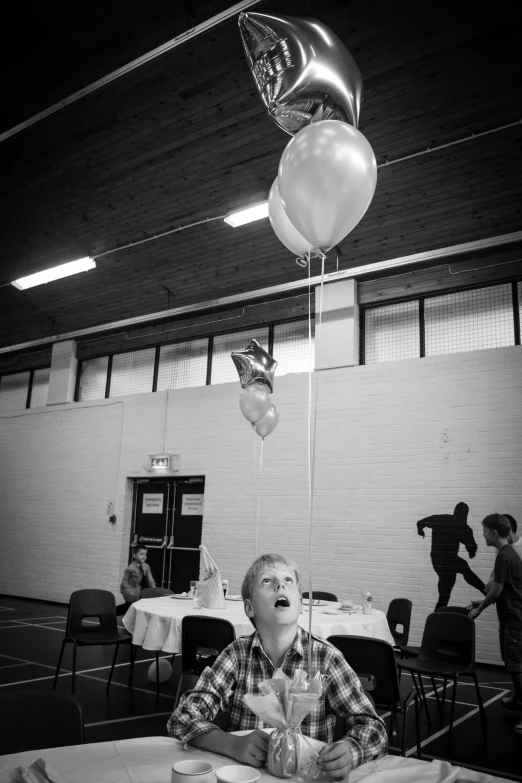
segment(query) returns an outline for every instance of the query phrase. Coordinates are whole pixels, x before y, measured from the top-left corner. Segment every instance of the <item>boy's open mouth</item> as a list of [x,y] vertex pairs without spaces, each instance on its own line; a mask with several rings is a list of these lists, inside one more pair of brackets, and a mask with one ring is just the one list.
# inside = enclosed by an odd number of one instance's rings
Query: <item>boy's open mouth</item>
[[285,607],[289,607],[290,603],[287,597],[285,596],[280,596],[275,602],[274,607],[276,608]]

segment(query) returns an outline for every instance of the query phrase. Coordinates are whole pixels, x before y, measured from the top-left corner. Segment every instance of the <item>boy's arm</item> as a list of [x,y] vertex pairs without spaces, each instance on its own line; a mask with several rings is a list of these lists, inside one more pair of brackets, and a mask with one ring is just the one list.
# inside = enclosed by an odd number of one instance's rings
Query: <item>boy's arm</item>
[[123,576],[120,587],[120,591],[127,602],[131,602],[135,601],[137,597],[137,593],[131,586],[129,582],[129,577],[131,573],[131,569],[126,566]]
[[340,654],[335,656],[328,669],[327,707],[337,715],[345,719],[347,730],[342,741],[348,743],[352,754],[352,768],[385,754],[387,749],[387,735],[385,725],[382,719],[378,717],[371,703],[365,694],[358,677],[346,662],[343,656]]
[[492,578],[486,587],[486,596],[482,601],[477,604],[473,601],[473,609],[469,612],[469,616],[472,620],[479,616],[484,609],[497,601],[503,591],[504,583],[510,581],[510,568],[509,561],[499,554],[496,558]]

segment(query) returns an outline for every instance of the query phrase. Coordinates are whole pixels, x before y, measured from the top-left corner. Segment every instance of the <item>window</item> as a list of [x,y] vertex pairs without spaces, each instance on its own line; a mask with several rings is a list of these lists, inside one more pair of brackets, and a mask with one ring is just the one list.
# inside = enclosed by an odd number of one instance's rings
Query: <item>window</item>
[[105,356],[99,358],[84,360],[81,364],[78,399],[80,401],[86,401],[105,398],[109,357]]
[[364,351],[366,364],[377,363],[402,359],[419,357],[420,334],[419,317],[419,305],[417,301],[412,301],[369,309],[365,311],[365,342]]
[[8,375],[3,375],[0,380],[0,410],[25,409],[27,404],[27,400],[29,384],[30,372],[25,372],[15,373]]
[[169,388],[174,389],[206,385],[208,354],[208,338],[161,346],[157,385],[157,391],[161,391]]
[[135,351],[113,355],[109,397],[114,397],[142,393],[152,393],[155,355],[155,348]]
[[50,367],[34,370],[31,392],[30,406],[31,408],[42,407],[46,405],[48,393],[50,374]]
[[[273,357],[278,363],[276,370],[276,377],[291,373],[308,372],[310,360],[309,353],[309,337],[308,318],[296,322],[286,323],[274,326],[274,336]],[[312,334],[311,357],[311,365],[313,370],[315,363],[315,326],[314,319],[312,319],[311,328]]]

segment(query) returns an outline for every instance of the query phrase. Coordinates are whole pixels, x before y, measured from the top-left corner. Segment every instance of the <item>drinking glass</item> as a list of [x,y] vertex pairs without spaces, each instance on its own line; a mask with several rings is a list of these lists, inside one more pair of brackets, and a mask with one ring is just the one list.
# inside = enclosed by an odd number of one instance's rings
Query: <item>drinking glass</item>
[[190,595],[192,598],[195,594],[195,592],[199,583],[199,582],[195,580],[191,580],[190,583]]

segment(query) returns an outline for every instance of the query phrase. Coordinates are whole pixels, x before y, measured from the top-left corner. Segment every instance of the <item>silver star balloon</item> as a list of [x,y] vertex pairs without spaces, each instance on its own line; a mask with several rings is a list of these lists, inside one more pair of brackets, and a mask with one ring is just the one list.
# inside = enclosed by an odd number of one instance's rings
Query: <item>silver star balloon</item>
[[266,384],[270,392],[273,393],[274,383],[274,375],[278,362],[273,359],[257,341],[253,339],[244,351],[231,353],[231,357],[235,365],[239,375],[241,386],[244,389],[248,386],[255,383]]
[[248,62],[260,97],[268,112],[277,125],[291,135],[312,122],[329,119],[344,121],[357,128],[363,91],[362,78],[357,64],[343,43],[326,25],[315,19],[254,13],[241,13],[239,17],[239,27]]

